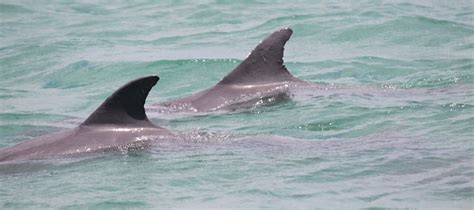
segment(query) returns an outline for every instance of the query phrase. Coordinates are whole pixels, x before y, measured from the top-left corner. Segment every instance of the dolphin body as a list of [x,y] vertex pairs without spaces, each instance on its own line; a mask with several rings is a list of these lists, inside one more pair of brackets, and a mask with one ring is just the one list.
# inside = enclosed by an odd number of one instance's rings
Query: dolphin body
[[241,108],[246,108],[265,103],[287,99],[291,97],[292,88],[308,86],[310,83],[294,77],[286,68],[283,64],[284,45],[289,39],[293,31],[289,28],[285,28],[274,32],[266,38],[250,53],[246,59],[214,86],[186,97],[153,105],[150,109],[151,112],[157,110],[161,111],[167,109],[171,112],[205,112],[219,110],[231,110]]
[[369,97],[373,96],[401,98],[411,95],[423,96],[432,94],[437,91],[423,90],[412,90],[404,89],[391,85],[349,85],[330,83],[312,83],[297,78],[292,75],[283,64],[284,46],[293,33],[291,28],[283,28],[272,33],[256,46],[246,59],[242,62],[219,82],[212,87],[185,97],[152,105],[148,109],[150,113],[157,112],[163,113],[186,112],[207,112],[221,110],[234,110],[242,108],[248,108],[288,100],[297,97],[315,97],[335,95],[358,95],[364,97]]
[[32,140],[23,142],[6,148],[0,149],[0,161],[22,160],[35,159],[41,159],[49,157],[71,155],[89,152],[94,152],[110,150],[124,149],[132,147],[145,147],[152,138],[170,138],[176,135],[172,132],[151,123],[145,113],[144,104],[149,92],[159,79],[157,76],[148,76],[132,81],[120,88],[109,97],[81,124],[77,127],[68,131],[42,136]]

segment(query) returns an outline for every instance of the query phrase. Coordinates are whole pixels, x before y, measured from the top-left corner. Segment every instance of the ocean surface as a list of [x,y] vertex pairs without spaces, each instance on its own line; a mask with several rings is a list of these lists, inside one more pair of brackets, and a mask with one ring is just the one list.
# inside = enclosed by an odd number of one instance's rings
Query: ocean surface
[[[188,95],[213,85],[237,65],[267,35],[281,27],[290,27],[295,32],[285,48],[285,65],[295,77],[316,83],[354,85],[354,94],[301,97],[281,103],[241,110],[194,114],[153,114],[149,117],[157,125],[188,135],[193,141],[184,146],[174,146],[171,141],[143,151],[128,151],[0,165],[0,209],[74,208],[201,209],[211,208],[260,209],[343,209],[376,208],[472,209],[474,205],[474,6],[473,0],[445,1],[404,0],[384,1],[196,1],[192,3],[185,1],[44,1],[0,0],[0,148],[46,134],[69,129],[78,125],[110,94],[128,81],[142,76],[159,75],[161,79],[149,95],[147,105]],[[405,89],[408,93],[395,97],[382,97],[357,93],[360,85],[379,87],[385,85]]]

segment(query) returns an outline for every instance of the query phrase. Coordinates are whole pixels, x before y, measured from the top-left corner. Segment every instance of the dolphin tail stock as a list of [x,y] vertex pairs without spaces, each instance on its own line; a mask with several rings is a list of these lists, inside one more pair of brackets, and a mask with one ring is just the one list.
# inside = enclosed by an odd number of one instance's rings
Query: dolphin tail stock
[[299,79],[293,77],[283,64],[284,46],[290,38],[292,34],[292,29],[288,28],[283,28],[272,33],[256,46],[254,50],[250,53],[246,59],[242,62],[218,83],[223,85],[228,84],[250,83],[267,82],[273,82],[294,81]]
[[143,77],[129,82],[117,90],[102,103],[81,125],[104,124],[122,124],[139,123],[152,125],[145,112],[144,106],[147,96],[154,85],[158,82],[159,78],[158,76],[149,76],[147,77]]

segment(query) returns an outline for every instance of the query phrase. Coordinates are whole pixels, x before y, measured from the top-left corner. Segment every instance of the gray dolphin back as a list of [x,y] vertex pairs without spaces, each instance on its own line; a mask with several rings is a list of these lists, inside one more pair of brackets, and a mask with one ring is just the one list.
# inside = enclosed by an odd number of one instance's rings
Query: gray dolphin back
[[291,36],[293,31],[289,28],[285,28],[274,32],[260,43],[245,60],[226,76],[218,83],[222,85],[227,84],[236,84],[243,83],[247,84],[251,83],[274,82],[292,81],[296,79],[289,72],[283,64],[284,46]]
[[[38,137],[32,140],[21,142],[15,145],[5,148],[0,149],[0,162],[14,160],[39,159],[56,156],[77,154],[87,152],[102,151],[108,148],[115,148],[119,146],[126,146],[136,142],[137,138],[147,135],[173,135],[169,131],[154,125],[148,120],[143,106],[150,90],[156,84],[159,79],[157,76],[148,76],[132,81],[123,86],[116,91],[101,104],[89,117],[86,121],[79,126],[70,130]],[[139,133],[134,129],[127,128],[139,128]]]

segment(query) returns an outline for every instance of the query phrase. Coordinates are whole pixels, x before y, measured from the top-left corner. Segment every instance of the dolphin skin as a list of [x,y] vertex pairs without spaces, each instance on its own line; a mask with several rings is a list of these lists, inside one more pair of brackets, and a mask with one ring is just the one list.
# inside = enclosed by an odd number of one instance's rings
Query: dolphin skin
[[120,88],[109,97],[81,124],[77,127],[68,131],[42,136],[32,140],[23,142],[6,148],[0,149],[0,161],[24,160],[35,159],[42,159],[50,157],[71,155],[89,152],[96,152],[137,146],[142,147],[147,145],[152,138],[170,138],[174,136],[174,133],[166,129],[156,126],[149,121],[144,108],[144,104],[149,92],[159,79],[157,76],[150,76],[134,80]]
[[291,97],[291,89],[297,87],[308,86],[309,83],[294,77],[286,68],[283,63],[284,46],[292,34],[292,30],[288,27],[274,32],[266,38],[250,53],[246,59],[214,86],[186,97],[153,105],[150,109],[150,111],[167,109],[171,112],[205,112],[219,110],[232,110],[240,108],[247,108],[264,103],[287,99]]

